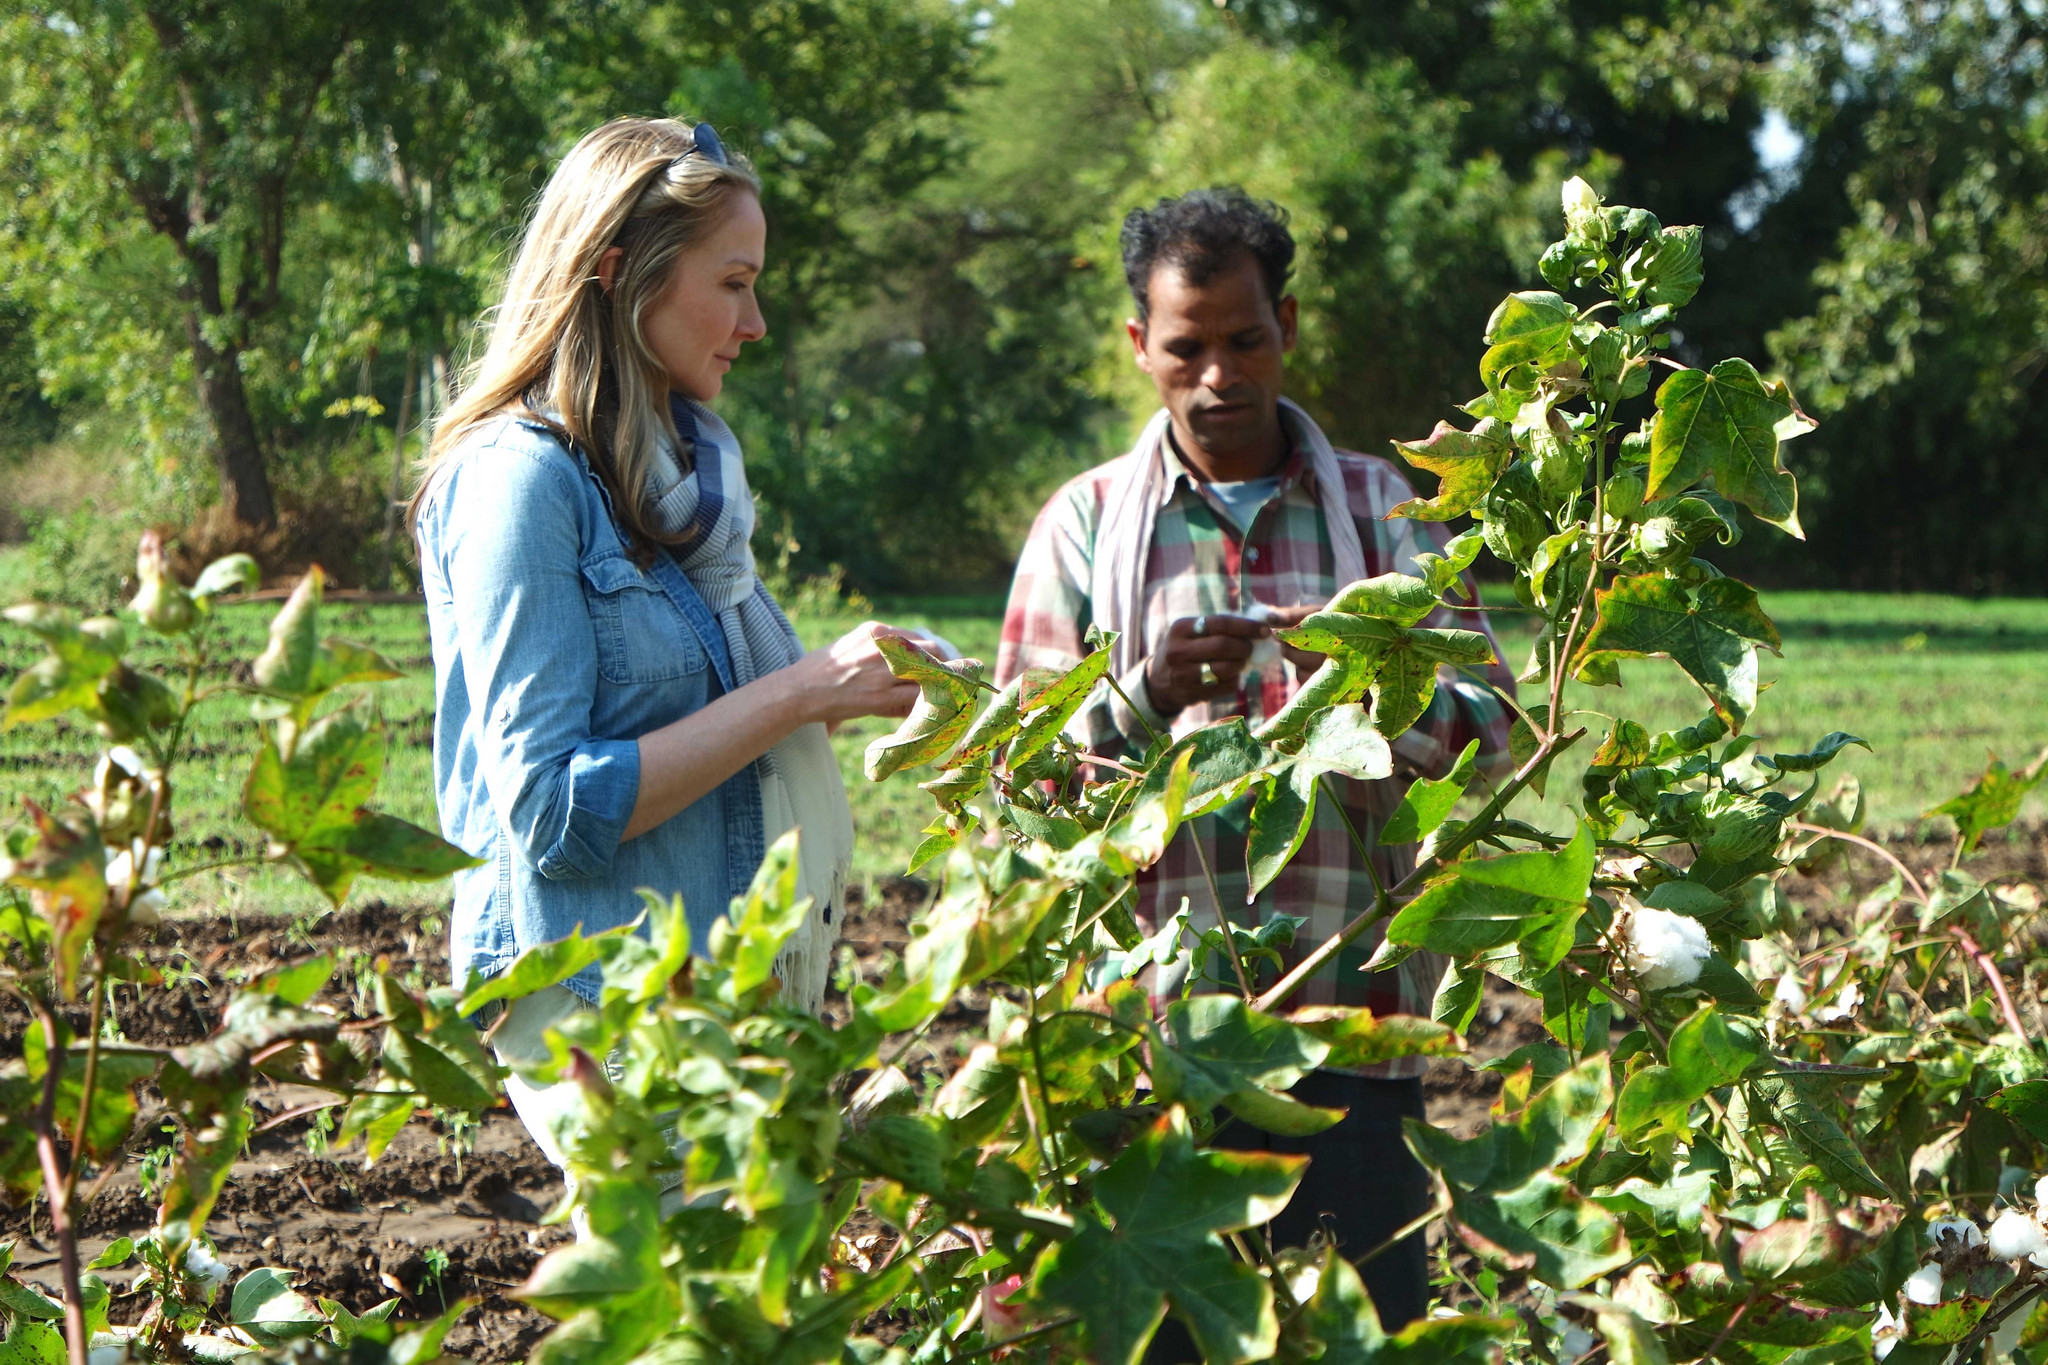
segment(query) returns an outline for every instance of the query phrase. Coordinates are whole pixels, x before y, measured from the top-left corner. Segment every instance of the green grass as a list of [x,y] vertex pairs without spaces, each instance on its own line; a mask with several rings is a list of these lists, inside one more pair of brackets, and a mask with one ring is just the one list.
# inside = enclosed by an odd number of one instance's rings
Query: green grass
[[[1924,810],[1965,787],[1983,767],[1987,748],[2016,764],[2028,761],[2048,738],[2048,601],[1778,592],[1765,600],[1785,637],[1784,659],[1765,658],[1766,691],[1753,728],[1768,751],[1806,747],[1832,729],[1868,738],[1876,753],[1851,750],[1826,776],[1852,772],[1863,782],[1875,825],[1910,828]],[[384,809],[431,827],[435,822],[431,782],[432,678],[422,613],[418,607],[332,604],[323,612],[325,631],[379,648],[407,671],[404,679],[367,690],[365,702],[382,716],[393,737],[381,799]],[[260,851],[260,841],[238,813],[240,789],[257,736],[244,699],[227,694],[207,703],[197,715],[190,758],[175,779],[173,865]],[[876,786],[860,777],[861,751],[893,723],[872,720],[845,725],[835,738],[862,838],[856,872],[866,879],[899,871],[934,807],[908,774]],[[13,810],[25,795],[46,803],[61,800],[86,784],[98,740],[89,729],[61,722],[0,731],[0,798]],[[1705,710],[1700,694],[1672,665],[1659,659],[1623,665],[1624,690],[1571,687],[1566,704],[1609,713],[1622,709],[1655,728],[1692,722]],[[176,902],[242,912],[308,913],[323,904],[311,890],[276,868],[194,877]],[[1000,622],[999,599],[933,597],[880,603],[876,614],[887,621],[935,629],[967,654],[993,660]],[[231,664],[259,652],[274,604],[227,607],[218,614],[219,657]],[[1591,736],[1562,763],[1534,817],[1555,825],[1605,722],[1588,715]],[[444,887],[363,881],[354,896],[427,906],[444,900]],[[19,628],[0,625],[0,678],[38,657],[41,647]],[[821,645],[858,622],[852,617],[813,615],[796,620],[806,646]],[[1508,659],[1519,667],[1531,635],[1520,616],[1497,616]],[[167,652],[144,645],[134,660],[162,664]],[[2029,802],[2027,819],[2042,818],[2039,798]]]

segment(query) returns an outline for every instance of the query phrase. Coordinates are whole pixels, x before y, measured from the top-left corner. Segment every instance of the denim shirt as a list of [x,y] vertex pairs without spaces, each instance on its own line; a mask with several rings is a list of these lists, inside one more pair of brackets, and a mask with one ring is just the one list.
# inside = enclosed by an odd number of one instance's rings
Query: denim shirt
[[[455,983],[498,973],[526,948],[565,937],[580,925],[587,935],[625,924],[643,911],[637,888],[682,895],[694,942],[701,945],[733,896],[743,892],[764,854],[759,778],[752,764],[656,828],[621,842],[640,788],[637,738],[694,712],[734,685],[723,632],[674,559],[662,552],[646,572],[636,566],[614,522],[609,496],[583,456],[540,423],[506,417],[477,428],[436,475],[417,525],[436,679],[435,788],[443,836],[487,861],[455,876],[451,963]],[[594,1004],[601,977],[593,965],[564,984]]]

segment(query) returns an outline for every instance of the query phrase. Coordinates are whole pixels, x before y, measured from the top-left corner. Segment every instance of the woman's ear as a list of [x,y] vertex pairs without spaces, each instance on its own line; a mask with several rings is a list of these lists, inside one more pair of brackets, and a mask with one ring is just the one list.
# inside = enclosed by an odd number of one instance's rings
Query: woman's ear
[[605,249],[600,257],[597,267],[597,278],[602,290],[609,296],[613,291],[619,262],[623,255],[623,248],[616,246]]

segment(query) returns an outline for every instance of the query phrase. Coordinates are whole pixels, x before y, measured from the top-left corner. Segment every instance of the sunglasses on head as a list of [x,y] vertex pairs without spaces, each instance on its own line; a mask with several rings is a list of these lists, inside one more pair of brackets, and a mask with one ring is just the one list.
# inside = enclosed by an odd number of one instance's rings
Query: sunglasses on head
[[703,156],[714,163],[723,166],[730,165],[728,153],[715,131],[709,123],[699,123],[692,131],[693,147],[682,155],[685,157],[694,154]]

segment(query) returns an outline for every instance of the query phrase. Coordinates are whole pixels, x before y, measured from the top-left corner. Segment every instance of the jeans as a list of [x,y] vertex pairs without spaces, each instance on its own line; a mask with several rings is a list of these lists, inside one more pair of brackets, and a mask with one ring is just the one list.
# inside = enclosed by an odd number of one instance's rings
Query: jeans
[[[1428,1211],[1432,1202],[1428,1174],[1404,1144],[1402,1119],[1425,1117],[1420,1079],[1382,1079],[1319,1070],[1305,1077],[1289,1093],[1304,1104],[1348,1109],[1345,1120],[1308,1138],[1270,1135],[1235,1120],[1221,1127],[1210,1145],[1221,1149],[1306,1154],[1312,1159],[1292,1200],[1264,1230],[1274,1249],[1303,1246],[1319,1230],[1333,1238],[1341,1255],[1354,1260],[1380,1246],[1393,1233]],[[1390,1333],[1426,1314],[1430,1292],[1424,1234],[1418,1230],[1358,1268],[1386,1331]],[[1175,1317],[1166,1319],[1144,1357],[1148,1365],[1192,1365],[1202,1359],[1189,1333]]]

